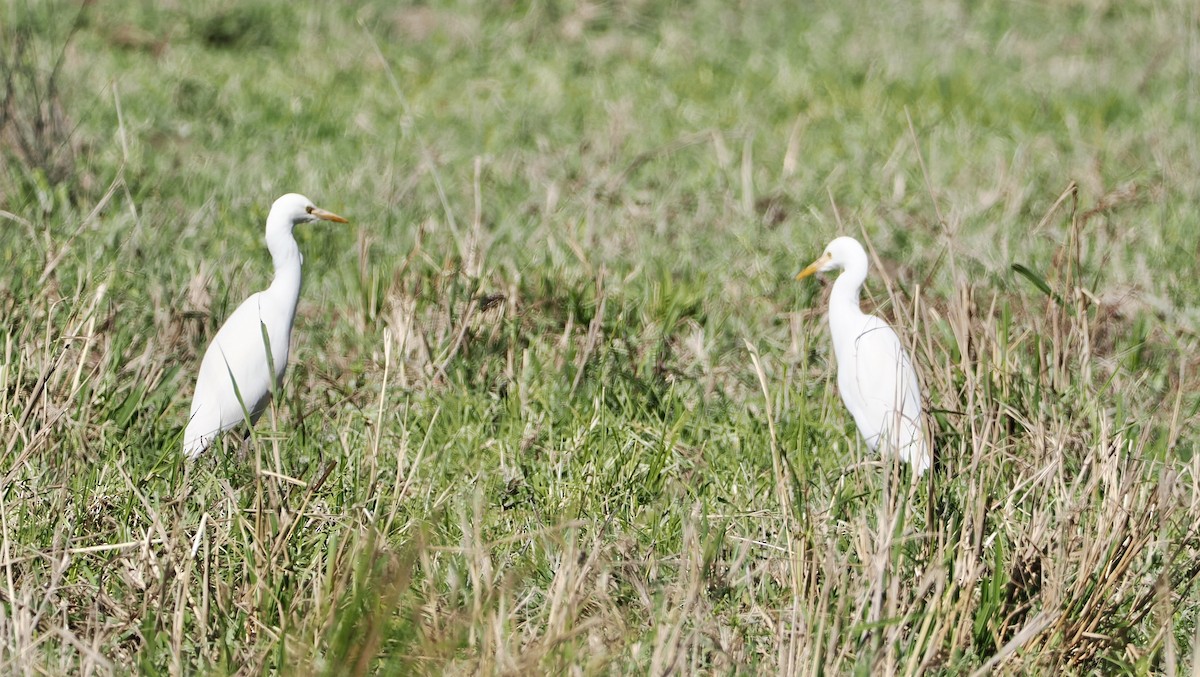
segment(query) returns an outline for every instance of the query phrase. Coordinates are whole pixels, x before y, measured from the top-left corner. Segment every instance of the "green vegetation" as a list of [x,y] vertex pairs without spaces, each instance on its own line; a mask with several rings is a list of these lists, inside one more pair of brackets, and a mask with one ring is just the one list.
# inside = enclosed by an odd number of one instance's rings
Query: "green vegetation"
[[[650,2],[350,2],[82,3],[4,0],[0,15],[0,663],[3,673],[744,673],[1167,672],[1191,666],[1200,609],[1200,457],[1197,453],[1200,208],[1200,20],[1187,2]],[[222,319],[271,275],[261,230],[271,200],[293,190],[353,221],[299,229],[306,277],[286,387],[253,436],[186,464],[178,449],[200,355]],[[837,233],[859,236],[878,256],[864,302],[895,324],[922,372],[939,459],[927,482],[865,451],[836,393],[820,283],[791,280]]]

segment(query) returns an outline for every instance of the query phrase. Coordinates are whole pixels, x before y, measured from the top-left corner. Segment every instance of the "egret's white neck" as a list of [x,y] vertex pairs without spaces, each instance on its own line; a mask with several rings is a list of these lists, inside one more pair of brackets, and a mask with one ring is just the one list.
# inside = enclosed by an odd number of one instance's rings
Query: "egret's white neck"
[[861,314],[860,303],[860,293],[867,275],[867,267],[866,262],[862,260],[861,265],[848,265],[835,281],[831,290],[830,305],[830,313],[834,314],[835,310],[857,314]]
[[275,272],[273,280],[267,292],[285,302],[284,307],[294,308],[299,295],[301,279],[302,256],[292,233],[292,224],[281,218],[270,214],[266,229],[266,241],[273,260]]
[[845,346],[854,345],[856,334],[862,330],[862,323],[860,319],[863,315],[860,306],[860,292],[867,275],[868,264],[864,254],[861,259],[857,258],[847,262],[843,271],[834,282],[829,301],[828,318],[834,346],[840,362],[848,357],[840,354]]

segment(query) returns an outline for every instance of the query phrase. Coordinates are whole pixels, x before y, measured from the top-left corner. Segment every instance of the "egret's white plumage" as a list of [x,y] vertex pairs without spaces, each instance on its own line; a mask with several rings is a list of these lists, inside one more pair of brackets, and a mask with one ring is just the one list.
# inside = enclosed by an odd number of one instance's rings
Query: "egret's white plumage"
[[265,237],[274,265],[274,277],[269,288],[252,295],[235,310],[220,328],[203,357],[195,388],[189,421],[184,434],[183,451],[190,458],[194,458],[206,450],[219,434],[243,422],[248,414],[251,426],[269,404],[273,388],[281,383],[287,365],[292,328],[301,285],[302,256],[293,235],[294,225],[319,220],[347,223],[345,218],[316,207],[303,195],[287,194],[274,201],[267,219]]
[[829,302],[828,318],[838,371],[838,389],[864,440],[872,450],[897,454],[912,465],[916,474],[921,476],[930,466],[931,460],[921,415],[921,393],[914,368],[896,333],[884,320],[861,312],[859,297],[869,266],[867,254],[859,242],[851,237],[838,237],[827,246],[822,256],[797,275],[797,280],[820,271],[844,270],[834,282]]

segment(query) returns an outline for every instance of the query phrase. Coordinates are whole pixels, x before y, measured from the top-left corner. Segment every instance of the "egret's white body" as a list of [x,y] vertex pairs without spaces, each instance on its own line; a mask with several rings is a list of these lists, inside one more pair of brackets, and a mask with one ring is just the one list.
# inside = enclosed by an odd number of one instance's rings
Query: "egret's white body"
[[843,269],[833,285],[829,301],[828,318],[838,372],[837,378],[840,394],[866,444],[874,451],[896,454],[911,465],[918,476],[930,468],[931,459],[921,414],[921,393],[914,368],[895,331],[883,319],[861,312],[860,292],[867,275],[869,264],[866,252],[858,241],[849,237],[838,237],[829,244],[821,257],[798,275],[798,279],[815,273]]
[[183,450],[186,456],[194,458],[206,450],[217,436],[247,419],[252,426],[268,405],[274,389],[281,384],[287,365],[291,335],[301,284],[302,257],[292,231],[296,224],[322,220],[346,223],[345,218],[317,208],[305,196],[288,193],[274,202],[267,218],[265,236],[274,266],[274,277],[268,289],[253,294],[234,311],[218,331],[203,358],[197,380],[189,420],[184,435]]

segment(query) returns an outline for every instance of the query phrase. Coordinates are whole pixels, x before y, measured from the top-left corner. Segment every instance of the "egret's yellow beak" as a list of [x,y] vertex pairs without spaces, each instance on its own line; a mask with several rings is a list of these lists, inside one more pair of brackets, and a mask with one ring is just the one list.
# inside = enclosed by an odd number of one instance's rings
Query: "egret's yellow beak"
[[313,206],[309,211],[310,214],[318,219],[328,221],[340,223],[348,223],[347,219],[339,215]]
[[795,279],[800,280],[813,274],[822,268],[832,258],[830,254],[826,253],[819,258],[796,275]]

